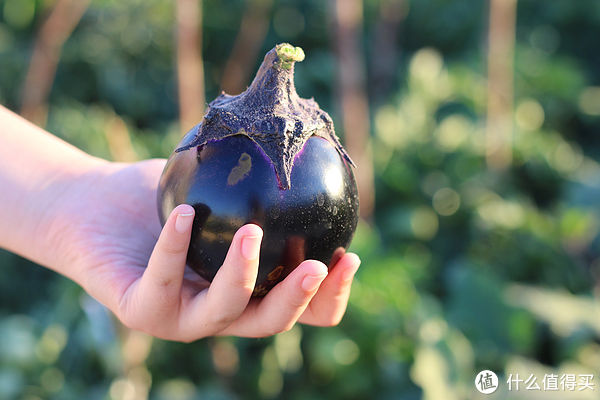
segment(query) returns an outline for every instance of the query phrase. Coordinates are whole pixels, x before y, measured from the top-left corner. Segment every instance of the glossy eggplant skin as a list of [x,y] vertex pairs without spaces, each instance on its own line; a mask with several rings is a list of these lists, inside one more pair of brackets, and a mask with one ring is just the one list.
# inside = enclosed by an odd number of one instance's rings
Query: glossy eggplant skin
[[[254,296],[263,296],[305,259],[317,259],[329,266],[335,254],[349,245],[358,221],[358,196],[355,180],[350,166],[332,144],[323,138],[315,136],[309,138],[302,149],[295,157],[291,175],[291,188],[281,189],[273,164],[257,144],[246,135],[234,135],[180,152],[174,152],[168,161],[159,183],[158,198],[159,216],[163,225],[170,212],[180,203],[192,204],[196,212],[187,260],[188,265],[210,282],[222,264],[236,230],[246,223],[255,223],[265,231],[261,247],[259,270]],[[191,140],[188,134],[181,143]]]

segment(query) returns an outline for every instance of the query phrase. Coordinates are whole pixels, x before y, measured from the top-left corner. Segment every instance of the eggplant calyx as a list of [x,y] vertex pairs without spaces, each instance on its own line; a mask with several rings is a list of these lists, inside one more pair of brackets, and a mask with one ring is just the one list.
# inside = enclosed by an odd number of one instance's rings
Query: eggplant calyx
[[304,51],[300,48],[284,43],[276,46],[267,53],[253,81],[246,91],[236,96],[223,93],[210,103],[202,122],[192,129],[194,136],[192,140],[187,140],[176,152],[182,151],[233,135],[245,135],[256,143],[271,161],[276,172],[280,188],[285,190],[291,187],[291,173],[295,156],[299,153],[310,136],[316,135],[328,140],[352,166],[355,166],[336,136],[331,118],[326,112],[320,109],[314,99],[303,99],[298,96],[293,82],[294,63],[304,59]]

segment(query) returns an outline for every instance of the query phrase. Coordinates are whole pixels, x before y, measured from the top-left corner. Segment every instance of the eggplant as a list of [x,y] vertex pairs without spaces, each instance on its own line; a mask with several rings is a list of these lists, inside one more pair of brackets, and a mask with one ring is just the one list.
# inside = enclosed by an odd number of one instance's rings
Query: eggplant
[[195,214],[187,260],[187,265],[210,282],[222,264],[235,233],[244,223],[258,224],[264,231],[260,255],[258,276],[253,296],[263,296],[305,259],[315,259],[331,266],[350,244],[358,221],[358,192],[352,169],[354,164],[338,140],[331,119],[313,99],[302,99],[297,95],[293,80],[294,63],[305,58],[301,48],[286,43],[278,45],[267,53],[250,87],[238,96],[222,94],[210,103],[203,120],[186,134],[168,160],[158,185],[158,213],[162,224],[177,205],[184,203],[194,206]]

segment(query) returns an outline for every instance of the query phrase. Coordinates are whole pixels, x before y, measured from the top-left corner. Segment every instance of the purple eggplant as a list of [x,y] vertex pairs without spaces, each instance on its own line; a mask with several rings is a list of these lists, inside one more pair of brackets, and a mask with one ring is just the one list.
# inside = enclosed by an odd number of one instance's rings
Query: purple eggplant
[[294,63],[305,58],[302,49],[282,43],[268,52],[251,86],[239,96],[222,94],[211,103],[202,121],[187,133],[167,162],[159,183],[158,194],[158,211],[162,224],[179,203],[191,204],[196,212],[187,260],[189,266],[210,282],[224,260],[234,234],[245,223],[258,224],[264,231],[257,282],[254,291],[255,296],[263,296],[305,259],[317,259],[330,266],[350,243],[358,221],[358,193],[352,170],[353,163],[341,145],[334,131],[332,120],[313,99],[302,99],[297,95],[293,81]]

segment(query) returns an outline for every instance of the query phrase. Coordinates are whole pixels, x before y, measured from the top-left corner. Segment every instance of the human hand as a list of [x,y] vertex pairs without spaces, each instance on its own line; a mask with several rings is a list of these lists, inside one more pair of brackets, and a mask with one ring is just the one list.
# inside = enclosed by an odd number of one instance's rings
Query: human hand
[[161,231],[156,209],[156,186],[164,165],[165,160],[149,160],[133,164],[106,163],[84,175],[72,194],[60,204],[64,218],[58,218],[51,226],[51,235],[60,235],[69,231],[67,243],[61,245],[65,261],[77,266],[71,276],[91,295],[107,306],[126,326],[165,339],[188,342],[207,336],[224,335],[264,337],[288,330],[297,322],[329,327],[338,324],[345,311],[353,277],[361,262],[355,254],[343,253],[329,272],[322,262],[311,260],[304,261],[262,299],[251,298],[257,274],[262,229],[255,225],[244,225],[235,235],[225,261],[211,284],[185,266],[194,210],[190,205],[180,205],[174,209]]

